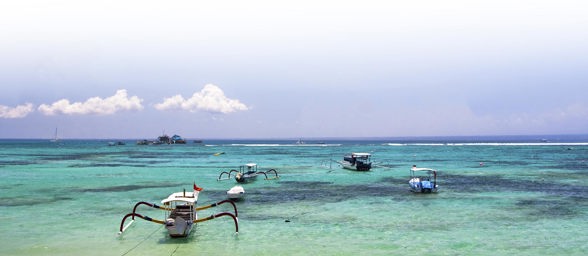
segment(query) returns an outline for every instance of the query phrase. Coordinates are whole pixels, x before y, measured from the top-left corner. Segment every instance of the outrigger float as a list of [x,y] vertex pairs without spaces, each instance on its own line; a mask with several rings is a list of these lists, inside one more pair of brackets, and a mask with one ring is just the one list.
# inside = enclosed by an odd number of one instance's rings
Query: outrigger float
[[[234,176],[236,181],[239,183],[244,183],[251,182],[257,179],[258,174],[262,174],[265,176],[265,180],[278,179],[279,177],[275,169],[271,169],[265,172],[257,170],[257,164],[253,163],[249,163],[245,165],[240,166],[238,171],[234,169],[228,172],[226,171],[221,172],[221,173],[216,181],[226,180],[230,179],[232,173],[236,173]],[[268,178],[268,173],[274,173],[275,175],[274,177]],[[225,178],[222,176],[228,176]]]
[[[185,237],[189,235],[195,223],[202,222],[224,216],[228,216],[233,219],[235,226],[235,232],[238,233],[238,214],[236,206],[231,200],[225,200],[205,206],[200,207],[196,207],[198,196],[202,188],[198,187],[194,183],[194,192],[188,192],[184,191],[174,193],[161,201],[162,206],[142,201],[137,203],[134,207],[132,213],[125,215],[121,222],[118,234],[121,235],[134,223],[136,217],[156,223],[164,225],[168,231],[169,235],[174,238],[179,237]],[[204,218],[199,219],[197,215],[198,211],[206,209],[220,205],[225,203],[230,203],[233,207],[235,213],[227,212],[217,213]],[[142,204],[154,208],[166,211],[165,216],[165,220],[160,220],[156,219],[136,213],[137,207]],[[130,217],[131,221],[125,226],[125,221]]]

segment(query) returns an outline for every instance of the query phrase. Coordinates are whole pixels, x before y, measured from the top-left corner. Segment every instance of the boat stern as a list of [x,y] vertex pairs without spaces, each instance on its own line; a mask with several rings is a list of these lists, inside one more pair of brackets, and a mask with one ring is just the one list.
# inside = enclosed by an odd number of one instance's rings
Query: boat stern
[[193,226],[193,222],[190,220],[186,220],[180,217],[176,217],[175,219],[173,218],[167,218],[165,222],[165,226],[168,231],[168,234],[172,237],[185,237],[189,235]]

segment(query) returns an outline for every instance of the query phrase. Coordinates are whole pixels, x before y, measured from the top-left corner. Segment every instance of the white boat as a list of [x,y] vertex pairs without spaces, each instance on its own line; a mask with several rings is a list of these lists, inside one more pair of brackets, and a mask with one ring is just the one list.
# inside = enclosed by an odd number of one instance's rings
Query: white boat
[[344,157],[343,161],[339,162],[343,168],[352,170],[361,171],[369,171],[371,168],[371,154],[369,153],[351,153],[350,155],[344,156]]
[[195,208],[199,192],[190,192],[186,193],[178,192],[172,194],[160,202],[165,206],[170,206],[172,209],[165,218],[165,226],[168,232],[171,237],[185,237],[191,232],[193,225],[193,221],[197,219],[197,214]]
[[247,163],[246,165],[242,166],[240,166],[240,170],[239,171],[235,176],[235,180],[240,183],[244,183],[249,182],[256,180],[256,179],[258,175],[257,166],[258,168],[257,164],[253,163]]
[[[202,189],[198,187],[194,184],[194,192],[185,192],[187,191],[173,193],[161,201],[162,206],[145,202],[140,202],[135,205],[132,213],[125,215],[121,222],[120,226],[119,235],[123,234],[134,222],[136,216],[145,220],[164,225],[171,237],[185,237],[189,235],[193,228],[194,224],[223,216],[229,216],[233,218],[235,224],[236,232],[238,233],[238,217],[237,209],[234,203],[229,200],[225,200],[209,205],[201,207],[196,207],[199,194]],[[136,213],[137,207],[142,204],[154,208],[167,211],[166,212],[164,221],[152,218]],[[223,212],[211,215],[207,217],[198,219],[198,211],[214,207],[224,203],[229,203],[233,205],[234,213],[228,212]],[[125,226],[125,221],[130,217],[133,219]]]
[[[234,175],[235,179],[238,183],[246,183],[251,182],[256,180],[258,175],[262,173],[265,177],[265,180],[278,179],[279,177],[275,169],[271,169],[265,172],[261,171],[258,171],[258,167],[256,163],[249,163],[242,166],[240,166],[238,171],[234,169],[228,172],[226,171],[221,172],[217,180],[219,181],[222,180],[230,179],[232,173],[235,172],[236,174]],[[267,174],[272,172],[276,175],[272,178],[268,178]],[[224,174],[227,174],[227,178],[223,178]]]
[[59,141],[57,128],[55,128],[55,131],[54,136],[51,140],[50,138],[50,142],[57,142]]
[[238,200],[243,198],[245,194],[245,191],[243,187],[238,185],[231,188],[231,189],[226,192],[228,198],[234,200]]
[[409,181],[410,189],[412,192],[423,193],[428,193],[437,192],[438,188],[437,179],[436,181],[437,175],[437,170],[432,169],[428,168],[418,168],[414,164],[410,171],[411,175],[411,179]]

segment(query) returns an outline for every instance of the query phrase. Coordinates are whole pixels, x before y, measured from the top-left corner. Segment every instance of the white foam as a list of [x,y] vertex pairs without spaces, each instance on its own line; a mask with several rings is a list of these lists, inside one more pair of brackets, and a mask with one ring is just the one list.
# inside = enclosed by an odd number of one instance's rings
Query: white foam
[[341,146],[341,144],[230,144],[227,146],[234,146],[253,147],[334,147]]

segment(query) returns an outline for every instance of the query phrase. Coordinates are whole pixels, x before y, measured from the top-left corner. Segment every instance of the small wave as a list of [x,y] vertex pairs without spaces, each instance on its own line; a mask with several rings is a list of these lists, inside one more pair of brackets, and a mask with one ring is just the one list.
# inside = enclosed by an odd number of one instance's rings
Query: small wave
[[250,147],[335,147],[343,145],[341,144],[229,144],[223,146],[231,146]]
[[450,144],[442,143],[387,143],[383,145],[392,146],[445,146]]
[[387,145],[394,146],[408,146],[412,145],[417,146],[445,146],[449,144],[443,143],[406,143],[402,144],[392,143]]
[[386,143],[383,145],[392,146],[405,146],[408,144],[400,143]]

